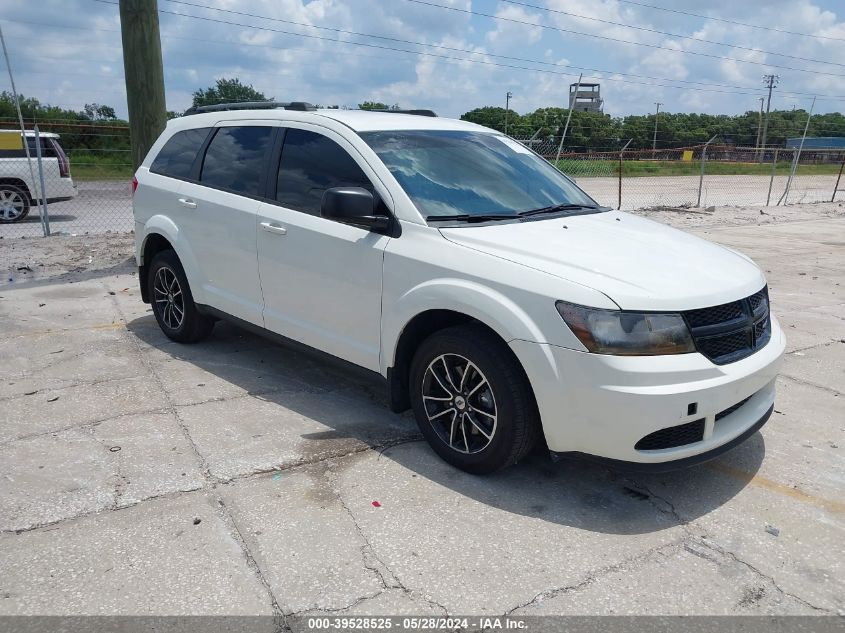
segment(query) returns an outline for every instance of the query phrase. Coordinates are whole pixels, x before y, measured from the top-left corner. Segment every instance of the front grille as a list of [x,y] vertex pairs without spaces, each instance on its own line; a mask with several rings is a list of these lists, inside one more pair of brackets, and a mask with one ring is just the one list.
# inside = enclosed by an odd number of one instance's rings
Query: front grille
[[635,450],[655,450],[678,447],[697,442],[703,439],[705,420],[700,419],[684,424],[662,429],[645,436],[638,441],[635,446]]
[[691,328],[716,324],[738,318],[743,316],[743,314],[740,302],[731,302],[733,303],[724,304],[710,308],[706,308],[688,311],[685,315]]
[[746,404],[751,397],[751,395],[741,401],[716,414],[715,417],[715,421],[718,421],[723,418],[733,413],[745,404]]
[[708,308],[690,310],[683,313],[698,351],[716,364],[724,364],[737,361],[750,355],[768,343],[771,333],[771,328],[767,287],[744,299]]

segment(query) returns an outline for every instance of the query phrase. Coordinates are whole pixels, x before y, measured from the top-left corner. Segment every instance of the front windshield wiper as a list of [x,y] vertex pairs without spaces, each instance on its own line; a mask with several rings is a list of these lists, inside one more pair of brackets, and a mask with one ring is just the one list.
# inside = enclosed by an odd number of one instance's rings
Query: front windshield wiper
[[431,221],[453,221],[476,222],[494,221],[498,220],[519,219],[522,215],[512,214],[458,214],[454,215],[432,215],[426,216],[426,220]]
[[592,211],[602,208],[595,205],[589,205],[565,203],[521,212],[517,215],[520,217],[526,217],[544,214],[561,212],[566,211],[570,211],[587,210]]

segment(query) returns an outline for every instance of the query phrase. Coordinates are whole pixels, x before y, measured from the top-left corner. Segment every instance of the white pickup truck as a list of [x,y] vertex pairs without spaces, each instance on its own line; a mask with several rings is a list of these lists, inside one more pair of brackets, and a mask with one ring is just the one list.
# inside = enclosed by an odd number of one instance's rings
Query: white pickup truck
[[[23,145],[20,130],[0,130],[0,224],[20,222],[28,215],[30,208],[42,200],[36,156],[35,134],[29,130],[25,133],[33,163],[31,172]],[[41,132],[40,137],[44,179],[44,186],[47,202],[57,202],[70,199],[77,195],[77,188],[70,175],[69,159],[59,143],[59,134]]]

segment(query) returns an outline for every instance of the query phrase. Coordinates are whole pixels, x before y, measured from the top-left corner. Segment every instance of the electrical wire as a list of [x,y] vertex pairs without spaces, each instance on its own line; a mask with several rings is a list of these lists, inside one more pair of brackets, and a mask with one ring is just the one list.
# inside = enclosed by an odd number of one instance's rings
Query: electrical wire
[[451,11],[503,21],[549,30],[603,40],[663,50],[670,52],[693,55],[753,65],[818,75],[837,77],[845,77],[845,75],[779,65],[696,51],[677,49],[665,46],[582,32],[549,25],[535,23],[482,12],[474,10],[438,4],[427,0],[406,0],[404,1]]
[[774,27],[770,27],[716,17],[714,16],[708,16],[682,10],[648,4],[634,0],[617,0],[618,2],[637,6],[645,8],[689,16],[707,20],[711,20],[743,27],[769,31],[798,36],[810,38],[845,42],[845,38],[841,38],[786,30]]
[[[802,61],[845,67],[845,63],[803,57],[770,51],[752,47],[679,34],[646,27],[623,23],[610,20],[577,14],[557,9],[540,6],[517,0],[501,0],[502,2],[557,14],[565,15],[579,19],[601,23],[656,34],[703,43],[722,46]],[[165,0],[175,2],[178,0]]]

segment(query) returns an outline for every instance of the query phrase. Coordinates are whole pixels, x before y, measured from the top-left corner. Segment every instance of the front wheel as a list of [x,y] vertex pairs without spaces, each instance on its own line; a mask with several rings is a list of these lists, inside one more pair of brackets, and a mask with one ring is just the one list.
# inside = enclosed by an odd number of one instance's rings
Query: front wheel
[[165,335],[175,341],[185,343],[197,342],[208,336],[214,326],[214,321],[199,312],[193,298],[184,270],[175,251],[168,250],[157,253],[153,258],[148,270],[148,293],[156,320]]
[[411,400],[416,419],[422,433],[438,455],[456,467],[474,474],[486,474],[515,463],[527,455],[539,437],[539,416],[531,387],[524,372],[508,347],[495,335],[478,326],[457,326],[437,332],[424,341],[414,356],[410,373]]

